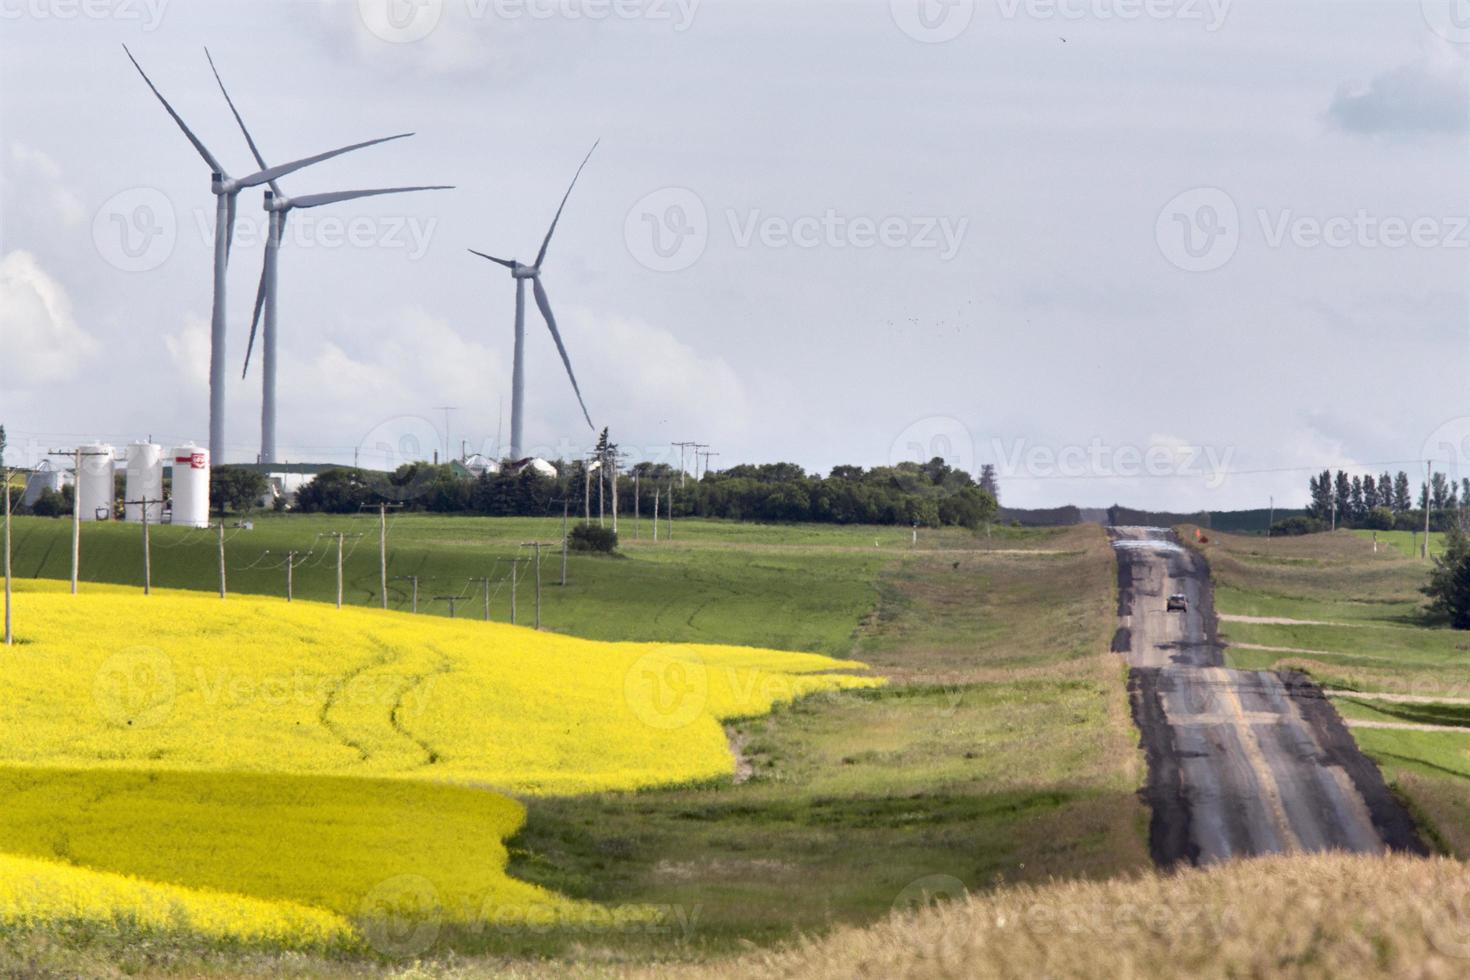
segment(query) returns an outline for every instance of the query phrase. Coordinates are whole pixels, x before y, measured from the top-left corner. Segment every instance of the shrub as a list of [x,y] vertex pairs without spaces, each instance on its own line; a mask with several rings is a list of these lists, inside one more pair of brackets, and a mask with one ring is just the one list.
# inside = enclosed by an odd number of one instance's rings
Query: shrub
[[1430,598],[1429,608],[1432,612],[1446,617],[1454,629],[1470,629],[1470,537],[1456,525],[1449,525],[1444,552],[1435,557],[1429,583],[1421,591]]
[[1327,531],[1327,525],[1319,519],[1306,516],[1294,516],[1278,521],[1272,525],[1271,532],[1273,536],[1296,536]]
[[572,550],[612,554],[616,549],[618,544],[618,535],[609,528],[589,523],[584,523],[572,528],[569,537],[569,545]]

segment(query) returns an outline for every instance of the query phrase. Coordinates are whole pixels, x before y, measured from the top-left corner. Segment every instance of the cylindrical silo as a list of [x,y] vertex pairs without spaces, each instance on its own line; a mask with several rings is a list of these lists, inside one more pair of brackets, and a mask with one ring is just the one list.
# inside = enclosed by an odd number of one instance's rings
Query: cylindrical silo
[[209,525],[209,495],[210,463],[208,450],[189,444],[174,449],[172,453],[172,524],[203,528]]
[[25,490],[20,503],[26,507],[32,507],[40,498],[43,492],[48,489],[59,494],[64,486],[65,472],[58,468],[49,460],[42,460],[35,470],[33,470],[27,479]]
[[161,522],[163,510],[163,448],[157,444],[138,442],[129,445],[127,449],[124,519],[131,522],[140,522],[143,518],[144,504],[134,502],[147,500],[147,518],[150,523]]
[[77,476],[76,487],[77,514],[81,521],[107,520],[113,516],[114,496],[114,468],[115,454],[112,445],[100,443],[81,445],[80,472]]

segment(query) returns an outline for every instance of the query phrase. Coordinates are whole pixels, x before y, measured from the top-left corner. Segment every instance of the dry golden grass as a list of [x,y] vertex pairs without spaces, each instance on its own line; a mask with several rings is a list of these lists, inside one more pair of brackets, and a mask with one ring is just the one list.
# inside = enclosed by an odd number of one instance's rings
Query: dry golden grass
[[[1164,876],[1016,887],[894,915],[871,928],[842,928],[819,940],[677,973],[690,978],[948,978],[952,977],[1445,978],[1470,976],[1470,868],[1450,859],[1313,855],[1258,859]],[[670,976],[666,966],[631,977]]]

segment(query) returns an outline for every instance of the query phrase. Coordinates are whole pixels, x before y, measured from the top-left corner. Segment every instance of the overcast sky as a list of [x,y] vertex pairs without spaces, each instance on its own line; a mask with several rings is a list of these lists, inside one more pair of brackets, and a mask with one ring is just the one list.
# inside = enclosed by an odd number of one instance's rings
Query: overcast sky
[[[261,4],[163,0],[0,0],[0,417],[20,463],[83,438],[206,441],[212,206],[208,170],[126,61],[126,42],[165,95],[236,177],[255,169],[205,63],[205,44],[271,163],[402,130],[416,137],[355,153],[283,179],[288,194],[422,183],[456,184],[458,189],[297,212],[280,257],[281,456],[293,460],[389,461],[380,447],[443,441],[446,405],[453,448],[492,451],[507,436],[514,290],[509,275],[465,248],[532,260],[567,180],[594,139],[602,138],[553,240],[543,276],[593,418],[638,457],[665,458],[676,439],[712,443],[716,465],[789,459],[815,470],[941,454],[967,468],[997,464],[1005,503],[1212,508],[1302,503],[1308,467],[1402,469],[1432,453],[1470,476],[1470,173],[1466,126],[1470,30],[1453,19],[1453,0],[903,0],[839,3],[708,0],[350,0]],[[229,461],[253,460],[259,444],[259,372],[239,377],[261,258],[260,192],[245,191],[229,277]],[[527,448],[549,456],[577,454],[591,439],[549,336],[532,309],[528,322]]]

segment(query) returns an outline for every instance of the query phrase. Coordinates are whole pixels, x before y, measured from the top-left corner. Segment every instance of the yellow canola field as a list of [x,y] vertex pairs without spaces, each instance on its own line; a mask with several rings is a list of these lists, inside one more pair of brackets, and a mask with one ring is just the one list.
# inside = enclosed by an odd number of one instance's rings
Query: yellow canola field
[[102,767],[407,777],[468,783],[530,794],[628,789],[729,775],[734,766],[720,720],[769,712],[775,703],[816,692],[878,685],[877,678],[834,673],[864,666],[813,654],[716,645],[596,642],[505,625],[257,597],[158,591],[146,598],[136,589],[87,585],[77,597],[55,583],[17,583],[16,620],[20,643],[0,658],[0,763],[78,768]]
[[167,932],[184,932],[212,939],[267,943],[280,946],[339,945],[353,940],[356,933],[342,916],[284,901],[269,901],[142,881],[133,878],[50,862],[0,854],[0,926],[11,929],[72,923]]

